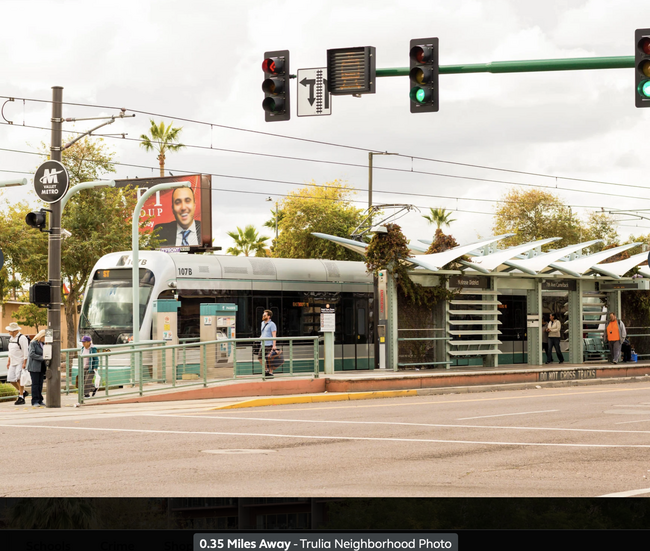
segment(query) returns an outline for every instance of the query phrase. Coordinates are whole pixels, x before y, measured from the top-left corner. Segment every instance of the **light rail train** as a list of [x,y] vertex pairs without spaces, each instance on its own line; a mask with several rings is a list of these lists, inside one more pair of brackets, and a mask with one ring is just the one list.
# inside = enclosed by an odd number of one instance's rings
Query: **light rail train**
[[[374,351],[374,305],[373,279],[362,262],[336,261],[309,259],[276,259],[205,254],[199,255],[153,251],[140,251],[140,340],[152,339],[153,301],[157,299],[175,299],[179,301],[177,334],[182,338],[200,337],[200,305],[206,303],[235,303],[238,307],[236,318],[236,336],[240,338],[259,337],[263,310],[271,310],[278,329],[277,337],[308,336],[319,335],[321,307],[332,306],[336,312],[335,349],[335,370],[371,369],[375,366]],[[79,322],[79,336],[89,334],[97,346],[126,343],[132,336],[132,255],[129,251],[107,254],[97,262],[87,284]]]

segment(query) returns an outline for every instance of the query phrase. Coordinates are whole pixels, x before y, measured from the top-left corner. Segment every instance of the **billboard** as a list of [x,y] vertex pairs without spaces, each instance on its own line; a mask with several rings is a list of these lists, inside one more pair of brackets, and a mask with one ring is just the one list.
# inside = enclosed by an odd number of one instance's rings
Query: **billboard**
[[115,180],[116,187],[132,185],[137,189],[139,198],[147,189],[161,183],[187,181],[191,184],[191,188],[177,188],[160,191],[149,197],[143,206],[140,215],[141,222],[146,222],[146,229],[157,229],[161,248],[178,247],[203,248],[212,246],[211,195],[211,175],[195,174],[193,175]]

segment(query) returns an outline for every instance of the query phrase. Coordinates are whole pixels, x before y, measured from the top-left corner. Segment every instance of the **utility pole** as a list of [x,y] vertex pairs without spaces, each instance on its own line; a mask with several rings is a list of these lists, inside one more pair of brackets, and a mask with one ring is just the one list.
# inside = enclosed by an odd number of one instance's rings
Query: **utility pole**
[[[47,391],[47,408],[61,408],[61,377],[60,370],[61,348],[61,215],[62,207],[60,201],[51,204],[50,223],[50,230],[48,242],[48,277],[51,287],[51,300],[48,311],[48,327],[52,332],[53,337],[52,348],[52,358],[49,368],[46,373]],[[61,162],[62,158],[62,87],[54,86],[53,91],[51,145],[50,159]],[[83,386],[83,374],[79,374],[79,383]]]

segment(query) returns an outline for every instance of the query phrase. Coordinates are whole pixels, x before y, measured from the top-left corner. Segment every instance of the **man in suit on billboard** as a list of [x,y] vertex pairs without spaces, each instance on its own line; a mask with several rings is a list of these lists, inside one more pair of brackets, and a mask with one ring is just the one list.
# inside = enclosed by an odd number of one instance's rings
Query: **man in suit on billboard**
[[194,219],[196,207],[194,192],[191,187],[181,187],[173,190],[172,195],[172,209],[175,217],[175,221],[167,223],[157,224],[153,230],[160,229],[158,236],[165,246],[175,246],[201,245],[201,222]]

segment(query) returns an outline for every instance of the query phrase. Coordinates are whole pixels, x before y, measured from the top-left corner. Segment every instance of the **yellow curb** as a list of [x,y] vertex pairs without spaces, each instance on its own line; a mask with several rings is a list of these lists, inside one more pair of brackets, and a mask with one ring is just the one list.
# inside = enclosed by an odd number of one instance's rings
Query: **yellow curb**
[[234,404],[216,407],[209,409],[216,410],[258,407],[277,405],[311,403],[337,401],[341,401],[373,399],[408,396],[417,396],[417,390],[398,390],[396,391],[387,391],[346,393],[327,394],[299,396],[290,396],[261,398],[248,400]]

